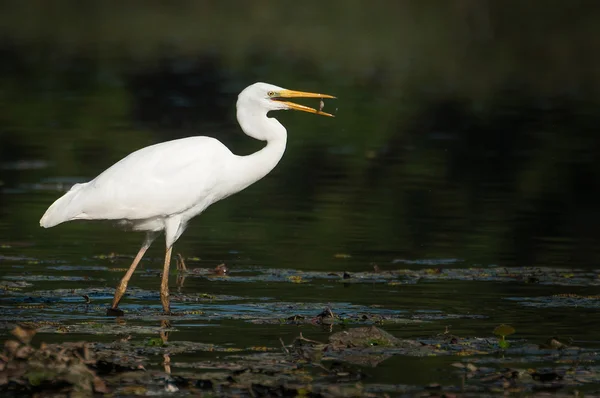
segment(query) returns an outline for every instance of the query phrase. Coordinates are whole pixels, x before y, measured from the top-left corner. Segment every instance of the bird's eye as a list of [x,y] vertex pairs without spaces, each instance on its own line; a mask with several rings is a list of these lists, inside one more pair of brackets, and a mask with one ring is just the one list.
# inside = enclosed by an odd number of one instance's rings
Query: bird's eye
[[274,91],[270,91],[266,94],[270,97],[271,97],[275,96],[275,92]]

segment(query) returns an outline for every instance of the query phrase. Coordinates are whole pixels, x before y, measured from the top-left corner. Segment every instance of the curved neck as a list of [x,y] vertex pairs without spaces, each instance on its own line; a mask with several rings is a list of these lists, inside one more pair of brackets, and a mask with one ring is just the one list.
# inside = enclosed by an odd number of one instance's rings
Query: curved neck
[[236,192],[240,191],[267,175],[278,163],[282,157],[286,148],[287,136],[286,130],[275,118],[269,118],[264,114],[249,112],[238,109],[237,115],[239,124],[244,132],[251,137],[268,142],[266,146],[260,150],[252,154],[245,156],[236,156],[230,171],[230,175],[233,188]]

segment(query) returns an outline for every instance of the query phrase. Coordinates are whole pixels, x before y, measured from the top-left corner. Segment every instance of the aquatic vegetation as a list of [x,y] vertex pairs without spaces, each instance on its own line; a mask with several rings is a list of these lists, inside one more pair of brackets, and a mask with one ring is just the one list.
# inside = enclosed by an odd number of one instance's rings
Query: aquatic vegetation
[[508,341],[506,341],[505,337],[514,334],[516,331],[512,326],[503,324],[496,327],[493,332],[495,335],[499,336],[499,343],[500,348],[505,349],[509,347],[510,345]]

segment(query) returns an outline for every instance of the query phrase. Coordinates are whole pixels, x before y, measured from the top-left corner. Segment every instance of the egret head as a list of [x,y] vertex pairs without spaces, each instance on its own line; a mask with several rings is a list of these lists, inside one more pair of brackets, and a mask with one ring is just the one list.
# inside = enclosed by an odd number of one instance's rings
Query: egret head
[[310,107],[287,101],[290,98],[317,98],[321,99],[328,98],[336,98],[330,95],[289,90],[271,84],[258,82],[248,87],[241,92],[238,97],[238,108],[242,106],[265,110],[266,112],[274,110],[287,110],[291,109],[333,117],[333,115]]

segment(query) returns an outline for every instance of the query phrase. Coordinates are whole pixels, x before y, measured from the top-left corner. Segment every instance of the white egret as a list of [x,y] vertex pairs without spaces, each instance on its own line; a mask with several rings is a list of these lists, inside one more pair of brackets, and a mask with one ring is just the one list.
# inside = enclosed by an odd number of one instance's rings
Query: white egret
[[248,156],[237,156],[217,139],[204,136],[191,137],[161,143],[140,149],[130,154],[103,172],[90,182],[75,185],[48,208],[39,223],[42,227],[49,228],[64,222],[74,220],[117,220],[123,225],[133,230],[147,232],[142,246],[118,286],[108,314],[122,314],[118,307],[130,279],[142,257],[160,232],[165,230],[166,252],[160,290],[161,303],[165,314],[170,312],[169,302],[168,279],[172,247],[184,231],[189,221],[214,203],[244,189],[265,176],[277,165],[286,148],[287,132],[283,125],[274,118],[267,117],[268,111],[293,109],[328,116],[333,115],[305,106],[282,100],[289,98],[336,98],[329,95],[289,90],[266,83],[256,83],[241,91],[237,101],[237,119],[244,133],[253,138],[266,142],[266,147]]

